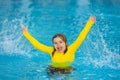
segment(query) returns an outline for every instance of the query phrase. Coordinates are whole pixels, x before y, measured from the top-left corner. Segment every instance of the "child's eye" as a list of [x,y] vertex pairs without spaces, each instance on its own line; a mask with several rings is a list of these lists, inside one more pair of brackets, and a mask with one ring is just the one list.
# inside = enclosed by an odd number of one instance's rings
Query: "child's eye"
[[57,42],[54,42],[54,44],[57,44]]
[[62,41],[59,42],[62,43]]

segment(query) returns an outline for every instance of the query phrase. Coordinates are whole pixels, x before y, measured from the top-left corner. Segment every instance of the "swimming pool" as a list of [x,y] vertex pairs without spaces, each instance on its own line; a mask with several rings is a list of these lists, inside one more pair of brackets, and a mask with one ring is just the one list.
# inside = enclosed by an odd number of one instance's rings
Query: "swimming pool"
[[97,19],[96,23],[95,24],[92,28],[87,37],[81,46],[76,53],[75,63],[74,61],[73,65],[76,69],[72,74],[68,75],[55,76],[55,77],[50,80],[120,80],[120,26],[119,28],[120,22],[119,23],[120,15],[120,1],[118,0],[45,0],[9,0],[0,0],[0,80],[49,80],[46,74],[45,70],[50,61],[50,59],[49,55],[43,53],[37,50],[23,37],[21,29],[19,25],[21,23],[25,23],[23,24],[28,25],[29,31],[34,37],[44,44],[52,46],[52,44],[51,40],[53,35],[57,33],[61,33],[65,34],[67,38],[69,43],[67,44],[71,44],[75,39],[83,28],[90,15],[95,15]]

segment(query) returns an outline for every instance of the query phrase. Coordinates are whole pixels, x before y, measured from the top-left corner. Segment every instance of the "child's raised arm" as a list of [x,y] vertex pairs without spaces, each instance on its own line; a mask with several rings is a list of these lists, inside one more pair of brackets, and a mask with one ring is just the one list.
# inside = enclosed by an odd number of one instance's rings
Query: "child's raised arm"
[[53,48],[49,46],[43,44],[38,41],[28,32],[28,28],[26,27],[22,24],[20,24],[21,29],[22,27],[23,34],[25,37],[34,47],[43,52],[50,53],[51,54],[53,50]]
[[72,49],[74,51],[76,51],[80,46],[86,37],[92,26],[95,22],[96,21],[96,17],[94,16],[90,16],[90,17],[86,24],[84,28],[80,33],[77,39],[69,46],[71,50]]

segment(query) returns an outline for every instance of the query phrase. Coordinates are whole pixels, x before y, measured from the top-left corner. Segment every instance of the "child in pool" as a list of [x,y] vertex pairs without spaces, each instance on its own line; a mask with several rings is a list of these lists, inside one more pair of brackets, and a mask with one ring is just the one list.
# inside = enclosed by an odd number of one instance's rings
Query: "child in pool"
[[67,44],[67,40],[65,36],[62,34],[55,34],[57,35],[53,36],[52,41],[54,46],[53,47],[45,45],[39,42],[33,37],[31,35],[28,31],[27,27],[26,27],[22,24],[20,24],[21,28],[22,28],[23,34],[30,42],[33,46],[39,50],[41,50],[43,52],[48,53],[51,57],[51,61],[50,65],[46,70],[49,74],[53,74],[57,72],[64,73],[70,73],[73,68],[72,69],[71,65],[74,60],[76,50],[80,47],[81,43],[83,42],[86,37],[92,26],[95,22],[96,21],[96,17],[94,16],[90,16],[90,17],[86,24],[84,28],[78,36],[78,37],[72,44],[68,46]]

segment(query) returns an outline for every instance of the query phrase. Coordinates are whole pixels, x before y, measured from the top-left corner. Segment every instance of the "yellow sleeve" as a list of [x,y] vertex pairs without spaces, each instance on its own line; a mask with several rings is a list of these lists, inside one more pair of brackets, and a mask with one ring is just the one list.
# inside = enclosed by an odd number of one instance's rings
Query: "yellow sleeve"
[[75,51],[78,49],[86,37],[91,28],[94,23],[93,21],[89,20],[88,21],[85,26],[83,30],[81,32],[76,40],[69,46],[70,50]]
[[30,42],[34,47],[43,52],[50,53],[51,55],[53,48],[45,45],[39,42],[33,37],[30,35],[28,31],[24,31],[26,32],[23,32],[23,34]]

